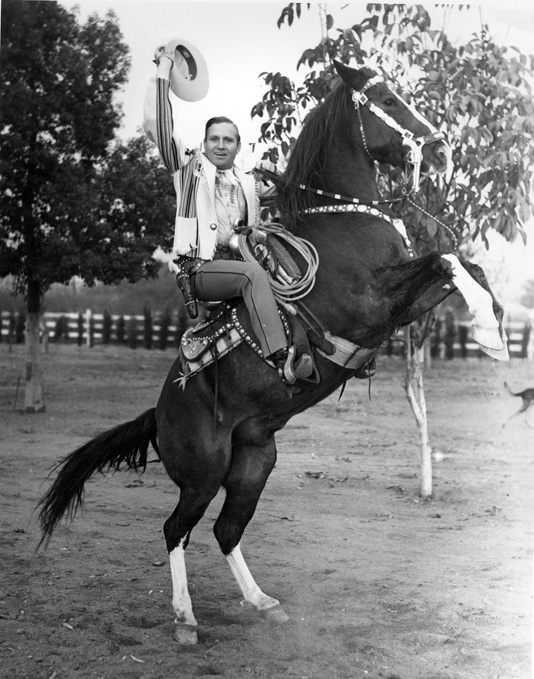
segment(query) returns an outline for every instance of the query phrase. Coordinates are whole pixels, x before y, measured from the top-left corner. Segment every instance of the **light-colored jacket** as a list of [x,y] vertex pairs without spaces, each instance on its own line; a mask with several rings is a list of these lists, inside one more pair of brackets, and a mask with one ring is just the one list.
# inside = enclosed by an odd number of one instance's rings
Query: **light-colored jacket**
[[[177,200],[173,254],[178,255],[186,254],[206,259],[212,259],[215,252],[218,226],[215,205],[215,180],[217,167],[198,149],[188,150],[181,139],[173,132],[172,113],[168,96],[168,81],[161,78],[152,78],[149,83],[145,99],[144,112],[144,129],[149,139],[157,145],[164,163],[172,174]],[[246,223],[251,226],[260,224],[262,204],[269,204],[276,193],[275,188],[272,184],[264,181],[258,173],[242,171],[235,166],[234,172],[244,192],[247,208]]]

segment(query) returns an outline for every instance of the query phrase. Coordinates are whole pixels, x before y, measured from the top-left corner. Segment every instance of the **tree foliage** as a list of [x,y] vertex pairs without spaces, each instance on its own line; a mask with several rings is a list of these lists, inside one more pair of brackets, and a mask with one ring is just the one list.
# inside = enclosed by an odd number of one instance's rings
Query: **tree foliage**
[[0,277],[13,275],[17,291],[25,293],[34,309],[40,307],[39,299],[54,282],[66,283],[76,274],[91,286],[97,279],[113,284],[124,278],[133,281],[148,275],[156,275],[159,266],[152,256],[172,222],[172,189],[158,161],[150,155],[148,144],[142,138],[126,143],[112,143],[123,115],[114,98],[127,79],[129,67],[128,47],[124,44],[114,13],[109,12],[104,19],[92,15],[83,26],[78,23],[76,12],[70,12],[57,3],[6,0],[3,4],[2,39],[0,82],[3,100],[0,130]]
[[137,139],[127,144],[112,144],[122,115],[114,97],[126,81],[129,68],[128,49],[122,39],[115,14],[110,12],[102,19],[93,14],[82,26],[77,20],[77,11],[70,12],[55,1],[4,0],[2,7],[0,82],[3,97],[0,121],[0,277],[12,276],[15,291],[24,293],[27,303],[27,343],[25,412],[41,412],[45,409],[39,355],[39,322],[43,296],[53,283],[67,283],[76,274],[91,286],[98,279],[110,283],[157,275],[158,263],[152,258],[157,247],[163,244],[162,232],[169,233],[172,222],[171,201],[162,186],[172,191],[167,175],[161,180],[162,167],[149,153],[146,141]]
[[[358,23],[346,28],[335,28],[335,18],[328,13],[323,19],[323,37],[317,45],[304,50],[296,66],[308,69],[300,86],[281,73],[261,73],[267,89],[261,100],[252,108],[251,115],[267,119],[261,124],[259,141],[269,145],[263,156],[278,164],[290,152],[306,113],[324,99],[336,82],[333,59],[355,66],[371,66],[395,84],[436,127],[445,132],[453,148],[454,170],[450,181],[423,178],[417,202],[453,228],[460,240],[480,236],[486,244],[488,230],[494,229],[510,241],[525,235],[522,227],[534,212],[531,202],[531,182],[534,159],[534,104],[531,87],[534,57],[527,57],[517,49],[498,44],[485,24],[465,44],[454,46],[444,31],[432,29],[430,15],[422,5],[368,4],[365,17]],[[443,234],[433,218],[403,202],[402,215],[422,246],[437,247]],[[382,184],[392,197],[402,190],[401,172],[383,169]],[[300,16],[300,5],[290,3],[282,12],[277,24],[290,23]]]

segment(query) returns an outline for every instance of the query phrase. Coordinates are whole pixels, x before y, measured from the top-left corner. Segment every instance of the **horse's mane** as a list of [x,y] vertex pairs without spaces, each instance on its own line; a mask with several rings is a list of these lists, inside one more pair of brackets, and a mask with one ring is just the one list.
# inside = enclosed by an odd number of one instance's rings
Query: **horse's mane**
[[[283,176],[283,183],[278,189],[280,209],[286,224],[290,229],[299,218],[299,211],[316,205],[316,194],[298,188],[300,184],[317,188],[321,188],[320,176],[323,169],[327,150],[337,139],[346,122],[351,107],[350,88],[340,79],[328,96],[306,116],[302,130],[290,154],[287,167]],[[363,68],[358,71],[363,83],[376,74],[372,69]]]

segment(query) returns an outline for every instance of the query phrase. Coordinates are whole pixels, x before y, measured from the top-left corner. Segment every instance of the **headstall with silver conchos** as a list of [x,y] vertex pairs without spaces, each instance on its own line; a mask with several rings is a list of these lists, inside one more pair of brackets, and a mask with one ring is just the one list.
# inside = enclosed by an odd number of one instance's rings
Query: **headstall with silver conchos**
[[365,92],[374,86],[385,81],[381,76],[374,76],[366,82],[361,90],[352,89],[352,100],[359,117],[360,129],[365,150],[369,157],[372,158],[366,142],[361,113],[361,106],[365,105],[374,114],[390,127],[401,134],[404,145],[408,146],[410,150],[407,160],[413,167],[412,190],[417,192],[419,185],[423,146],[428,143],[440,140],[445,140],[445,135],[434,127],[413,108],[409,106],[394,91],[390,92],[402,101],[405,106],[409,109],[413,116],[417,118],[425,125],[430,128],[431,132],[421,137],[415,137],[413,133],[402,126],[369,99]]
[[377,75],[369,79],[360,90],[351,89],[353,104],[358,113],[361,134],[364,148],[369,158],[374,161],[367,145],[361,113],[361,106],[365,106],[386,124],[401,135],[403,144],[409,147],[410,151],[407,160],[413,167],[412,182],[411,190],[397,199],[363,202],[359,200],[316,189],[303,185],[298,185],[301,189],[342,200],[350,201],[350,203],[318,206],[302,210],[302,214],[339,213],[348,213],[353,212],[364,213],[379,217],[393,225],[402,236],[412,258],[414,255],[404,223],[371,206],[401,201],[407,198],[413,206],[422,211],[448,231],[453,241],[455,249],[457,246],[457,238],[451,228],[419,206],[409,198],[409,193],[416,193],[419,187],[420,173],[422,158],[422,151],[425,144],[441,140],[446,141],[446,137],[413,108],[407,104],[394,91],[390,92],[402,101],[412,114],[431,130],[429,134],[418,137],[398,123],[393,118],[371,101],[365,92],[375,85],[385,82],[383,78]]

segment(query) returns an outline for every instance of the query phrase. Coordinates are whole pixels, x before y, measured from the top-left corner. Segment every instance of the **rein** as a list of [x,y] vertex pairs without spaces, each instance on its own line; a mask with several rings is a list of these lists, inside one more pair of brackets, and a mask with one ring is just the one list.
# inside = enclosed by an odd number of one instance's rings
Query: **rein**
[[363,202],[357,198],[344,196],[343,195],[311,187],[304,184],[296,185],[299,189],[338,200],[342,200],[352,204],[377,206],[379,205],[396,203],[403,201],[408,194],[406,193],[397,198],[377,200],[373,201],[373,200]]

